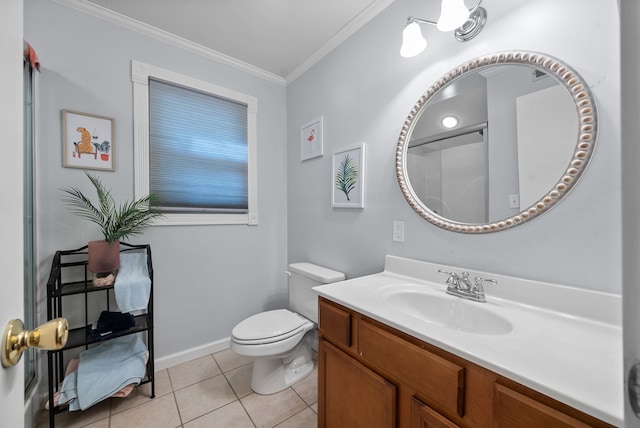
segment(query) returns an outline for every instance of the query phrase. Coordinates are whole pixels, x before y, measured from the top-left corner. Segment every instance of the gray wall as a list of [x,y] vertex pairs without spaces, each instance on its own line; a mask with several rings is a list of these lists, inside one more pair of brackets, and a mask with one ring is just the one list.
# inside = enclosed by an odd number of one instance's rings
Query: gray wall
[[[156,272],[156,356],[160,358],[226,338],[235,323],[250,314],[286,303],[286,263],[307,260],[344,271],[350,277],[381,271],[385,253],[603,291],[621,292],[620,155],[619,23],[615,0],[599,1],[555,0],[484,2],[489,14],[487,26],[475,40],[463,44],[429,26],[423,29],[430,44],[426,52],[414,59],[402,59],[398,53],[402,28],[408,15],[436,18],[438,5],[416,0],[399,0],[320,62],[286,88],[74,10],[51,0],[31,0],[25,4],[25,38],[36,47],[43,65],[41,79],[40,142],[38,149],[39,264],[45,277],[55,249],[74,248],[99,237],[96,228],[71,215],[59,199],[59,187],[73,185],[89,190],[83,171],[61,167],[61,109],[72,109],[116,118],[116,171],[99,174],[117,197],[133,197],[132,96],[129,61],[133,58],[253,95],[259,98],[259,226],[154,227],[131,242],[149,242],[153,247]],[[437,77],[473,56],[509,49],[540,51],[561,58],[575,68],[590,85],[597,102],[600,122],[598,142],[592,161],[577,187],[556,207],[539,218],[511,230],[480,236],[459,234],[435,228],[412,211],[402,197],[394,174],[395,146],[403,121],[419,96]],[[333,151],[361,142],[367,143],[366,207],[362,209],[331,209],[331,155]],[[300,162],[300,126],[321,115],[325,116],[325,156]],[[405,221],[407,241],[398,244],[390,239],[393,220]]]
[[[42,63],[40,123],[40,144],[37,150],[39,194],[37,199],[39,236],[39,259],[43,278],[47,275],[53,253],[58,249],[79,248],[91,239],[101,239],[95,226],[72,215],[61,201],[59,188],[71,185],[90,192],[89,182],[81,170],[61,167],[61,108],[115,117],[115,172],[97,173],[117,198],[133,198],[133,123],[130,60],[135,59],[258,97],[258,226],[212,226],[152,227],[142,236],[130,238],[131,243],[151,243],[155,271],[156,359],[227,338],[236,323],[252,313],[286,305],[286,162],[283,155],[286,150],[286,88],[99,19],[49,0],[31,0],[25,3],[25,37],[36,49]],[[44,298],[44,278],[39,299]]]
[[[451,34],[438,32],[434,27],[422,27],[430,46],[420,56],[410,59],[400,58],[401,31],[408,15],[429,19],[437,19],[439,3],[420,0],[398,0],[313,68],[287,87],[288,184],[288,257],[290,262],[309,260],[343,271],[350,277],[379,272],[383,267],[384,254],[388,254],[609,292],[621,293],[620,124],[620,91],[619,20],[616,1],[548,0],[487,1],[488,22],[482,33],[469,43],[458,43]],[[588,83],[596,99],[599,116],[599,135],[594,155],[580,182],[561,203],[540,217],[513,229],[486,235],[465,235],[437,228],[415,214],[404,200],[395,177],[395,146],[404,120],[419,97],[439,76],[472,57],[501,50],[531,50],[552,55],[570,64]],[[362,141],[367,145],[366,207],[361,210],[331,208],[331,160],[333,151]],[[324,115],[325,153],[323,157],[300,162],[300,126],[319,115]],[[392,224],[394,220],[405,221],[405,243],[392,242]]]

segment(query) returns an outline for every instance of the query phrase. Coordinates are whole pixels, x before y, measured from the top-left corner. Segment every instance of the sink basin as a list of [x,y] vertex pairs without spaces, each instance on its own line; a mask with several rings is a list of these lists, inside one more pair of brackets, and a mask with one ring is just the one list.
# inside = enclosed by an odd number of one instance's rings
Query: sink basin
[[390,307],[412,317],[428,323],[469,333],[489,335],[497,335],[506,334],[512,331],[513,327],[509,321],[496,313],[482,307],[483,303],[472,302],[448,295],[442,289],[442,295],[432,292],[421,290],[417,287],[407,286],[393,286],[381,291],[381,297]]

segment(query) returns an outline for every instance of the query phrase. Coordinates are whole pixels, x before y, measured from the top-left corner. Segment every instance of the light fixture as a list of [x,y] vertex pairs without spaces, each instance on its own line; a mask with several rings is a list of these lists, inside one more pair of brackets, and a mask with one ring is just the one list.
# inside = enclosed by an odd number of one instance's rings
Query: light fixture
[[442,126],[448,129],[451,129],[456,127],[459,123],[459,119],[455,116],[451,115],[447,115],[442,118],[441,121]]
[[400,53],[401,56],[409,58],[417,55],[426,49],[427,43],[422,34],[419,24],[416,22],[412,22],[407,25],[403,31],[403,41]]
[[442,0],[441,7],[441,14],[437,22],[437,29],[444,32],[452,31],[462,26],[468,19],[470,15],[470,11],[466,7],[463,0]]
[[429,24],[434,25],[441,31],[455,31],[454,35],[457,40],[462,42],[470,40],[476,36],[483,28],[486,22],[486,10],[480,6],[481,0],[470,10],[464,5],[464,0],[442,0],[441,7],[441,15],[437,22],[413,17],[408,17],[403,34],[403,41],[400,53],[403,57],[412,57],[421,53],[427,47],[427,42],[421,32],[419,24]]

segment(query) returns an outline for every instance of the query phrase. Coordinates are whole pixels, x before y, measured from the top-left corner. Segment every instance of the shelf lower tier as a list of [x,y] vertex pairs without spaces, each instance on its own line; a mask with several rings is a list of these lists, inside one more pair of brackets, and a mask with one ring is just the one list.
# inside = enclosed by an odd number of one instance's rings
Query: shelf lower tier
[[135,316],[135,325],[129,329],[115,332],[100,338],[96,338],[92,337],[88,334],[87,327],[83,327],[71,329],[70,328],[67,342],[64,348],[56,351],[49,351],[52,352],[60,352],[74,348],[101,342],[118,337],[145,331],[150,329],[146,314],[145,314]]

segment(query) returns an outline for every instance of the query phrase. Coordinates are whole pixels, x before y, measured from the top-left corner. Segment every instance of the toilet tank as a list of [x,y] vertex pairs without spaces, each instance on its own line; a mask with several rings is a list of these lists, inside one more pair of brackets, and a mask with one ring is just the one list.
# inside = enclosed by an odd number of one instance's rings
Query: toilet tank
[[290,264],[288,269],[289,309],[303,316],[316,323],[318,322],[318,311],[317,294],[312,289],[313,287],[334,282],[341,281],[345,279],[344,273],[310,263],[304,262]]

